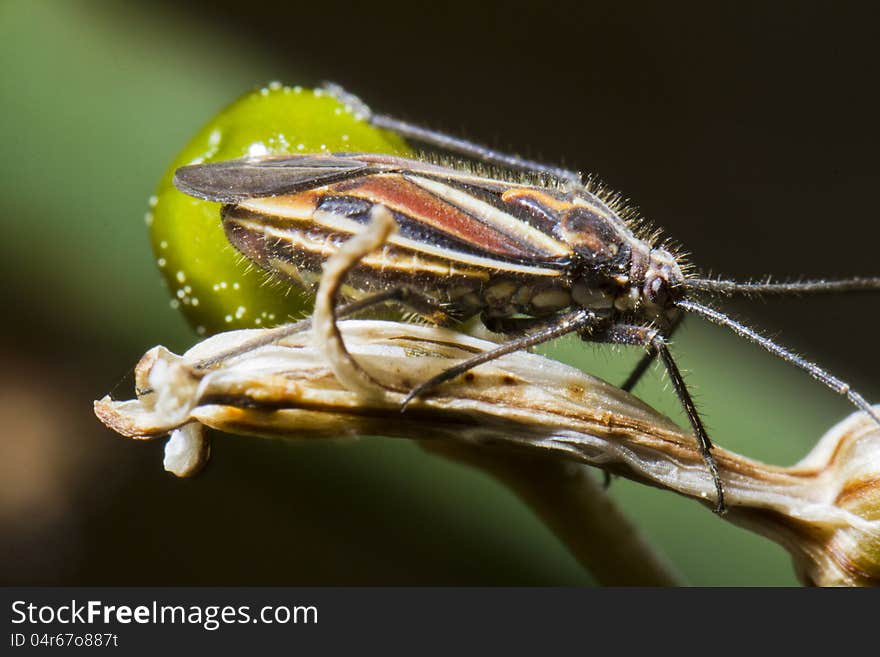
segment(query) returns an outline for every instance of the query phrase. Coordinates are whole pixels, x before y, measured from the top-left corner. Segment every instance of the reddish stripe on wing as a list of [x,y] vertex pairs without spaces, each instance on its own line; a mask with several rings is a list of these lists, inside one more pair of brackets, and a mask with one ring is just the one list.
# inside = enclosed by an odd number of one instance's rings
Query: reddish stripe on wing
[[335,192],[362,198],[372,203],[379,203],[448,236],[469,244],[478,245],[490,253],[512,258],[532,258],[540,254],[492,227],[488,226],[469,214],[410,182],[398,174],[379,174],[328,186]]

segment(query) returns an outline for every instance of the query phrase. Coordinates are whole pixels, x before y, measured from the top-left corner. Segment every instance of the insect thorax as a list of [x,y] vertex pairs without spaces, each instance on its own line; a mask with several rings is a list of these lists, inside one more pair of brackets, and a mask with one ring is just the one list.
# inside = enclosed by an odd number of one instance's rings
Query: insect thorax
[[665,249],[653,247],[649,241],[637,237],[626,223],[616,212],[594,195],[585,191],[567,195],[568,206],[560,215],[558,232],[571,247],[574,254],[571,275],[571,291],[573,306],[626,314],[640,321],[649,321],[663,314],[668,310],[684,279],[679,265],[674,256]]

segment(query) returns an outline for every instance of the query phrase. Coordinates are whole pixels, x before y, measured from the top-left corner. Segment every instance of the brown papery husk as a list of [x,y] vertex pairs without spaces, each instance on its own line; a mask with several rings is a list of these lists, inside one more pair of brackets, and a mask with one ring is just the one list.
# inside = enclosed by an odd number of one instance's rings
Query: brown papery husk
[[[193,422],[225,432],[309,440],[372,435],[515,446],[598,466],[638,481],[677,492],[712,506],[715,488],[692,435],[632,395],[569,366],[529,353],[517,352],[477,368],[411,404],[404,414],[398,408],[403,395],[394,391],[407,388],[494,344],[446,329],[390,322],[349,320],[338,323],[352,357],[388,392],[383,398],[365,396],[340,385],[308,331],[290,336],[280,342],[241,354],[207,370],[198,370],[197,363],[252,339],[259,331],[234,331],[209,338],[179,357],[159,346],[146,353],[136,371],[137,401],[114,401],[107,397],[95,403],[95,412],[106,425],[130,438],[156,438]],[[870,585],[880,583],[880,430],[863,414],[856,413],[830,430],[804,460],[790,468],[768,465],[719,448],[715,449],[730,510],[724,518],[779,542],[792,554],[799,577],[806,583],[818,585]]]

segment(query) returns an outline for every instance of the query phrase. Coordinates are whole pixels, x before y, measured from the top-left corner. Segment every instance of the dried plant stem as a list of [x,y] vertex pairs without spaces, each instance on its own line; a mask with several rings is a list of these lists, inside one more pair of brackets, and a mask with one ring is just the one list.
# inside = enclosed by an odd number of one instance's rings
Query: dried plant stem
[[468,445],[451,441],[422,441],[421,445],[427,450],[484,471],[504,484],[530,507],[544,524],[560,539],[572,555],[594,576],[598,583],[608,586],[680,586],[684,582],[668,562],[657,552],[638,528],[634,526],[586,467],[551,456],[493,445]]

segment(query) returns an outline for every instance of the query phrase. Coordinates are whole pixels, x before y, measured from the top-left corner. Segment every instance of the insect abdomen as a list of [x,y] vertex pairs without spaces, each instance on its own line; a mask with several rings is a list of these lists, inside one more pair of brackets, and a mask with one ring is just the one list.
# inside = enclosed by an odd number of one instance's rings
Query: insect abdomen
[[[366,257],[350,274],[347,282],[351,296],[401,286],[414,288],[440,303],[450,306],[453,314],[464,319],[484,310],[493,316],[505,316],[516,313],[549,314],[568,304],[568,282],[562,269],[551,269],[494,258],[477,248],[463,249],[417,232],[422,225],[395,211],[401,230],[382,249]],[[361,229],[362,215],[370,210],[363,200],[313,191],[290,196],[253,200],[237,205],[224,206],[222,214],[227,237],[236,248],[266,271],[306,289],[313,289],[318,283],[323,263],[350,236]]]

